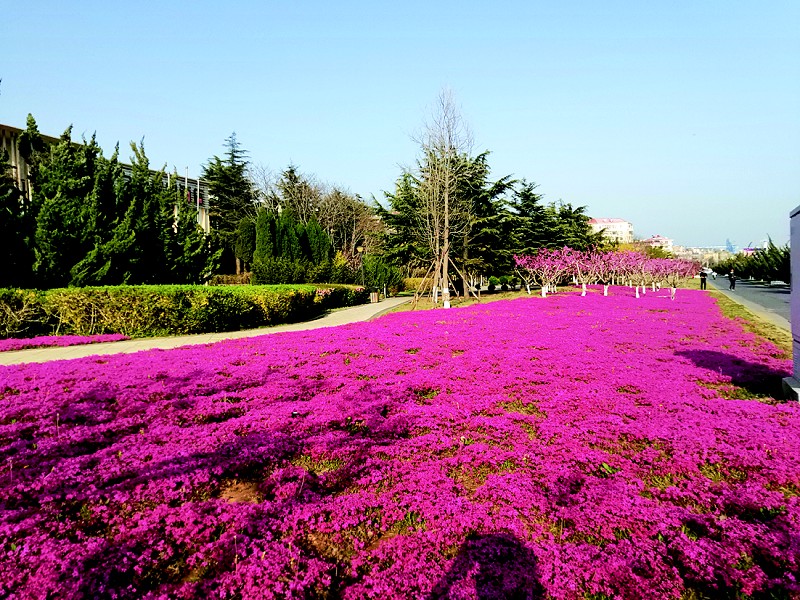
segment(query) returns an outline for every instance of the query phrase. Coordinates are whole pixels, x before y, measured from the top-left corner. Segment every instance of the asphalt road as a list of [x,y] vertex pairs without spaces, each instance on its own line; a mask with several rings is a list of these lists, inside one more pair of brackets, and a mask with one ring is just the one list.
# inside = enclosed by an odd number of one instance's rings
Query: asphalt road
[[786,329],[790,329],[790,288],[787,284],[777,283],[770,285],[763,282],[754,282],[737,280],[735,290],[729,290],[729,282],[727,278],[718,276],[716,280],[709,278],[708,285],[725,293],[735,300],[739,301],[747,307],[752,309],[752,304],[759,309],[763,317],[771,317],[772,321]]

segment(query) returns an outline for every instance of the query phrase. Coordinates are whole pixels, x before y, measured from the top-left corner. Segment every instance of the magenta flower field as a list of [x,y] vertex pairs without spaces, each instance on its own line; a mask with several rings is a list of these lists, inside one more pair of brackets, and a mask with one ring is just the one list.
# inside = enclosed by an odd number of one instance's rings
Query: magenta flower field
[[198,347],[0,368],[0,598],[686,598],[797,598],[800,591],[800,406],[770,398],[791,366],[775,347],[722,317],[713,300],[701,292],[681,290],[671,302],[668,290],[634,299],[631,289],[613,288],[607,298],[593,289],[585,298],[571,292],[450,310],[396,313],[372,322],[306,332],[277,334]]
[[47,347],[64,347],[97,343],[121,341],[130,339],[128,336],[120,334],[101,334],[88,336],[68,335],[40,336],[33,338],[27,338],[19,339],[13,338],[0,340],[0,352]]

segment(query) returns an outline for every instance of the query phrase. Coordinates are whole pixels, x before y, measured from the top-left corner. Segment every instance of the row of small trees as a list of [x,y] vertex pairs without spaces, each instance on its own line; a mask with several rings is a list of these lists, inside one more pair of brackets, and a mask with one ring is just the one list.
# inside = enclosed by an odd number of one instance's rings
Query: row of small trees
[[664,258],[651,258],[640,252],[604,252],[594,249],[582,251],[564,247],[560,249],[542,249],[531,255],[514,256],[516,271],[523,281],[529,294],[533,285],[540,285],[543,298],[549,292],[554,291],[559,283],[571,278],[582,286],[582,295],[586,294],[588,284],[603,284],[606,296],[610,284],[623,283],[635,287],[635,294],[638,299],[640,287],[644,295],[648,286],[655,286],[665,282],[671,289],[671,297],[674,298],[678,282],[683,278],[690,277],[698,273],[700,268],[699,263],[685,260]]
[[738,254],[724,261],[719,262],[714,266],[714,270],[719,273],[726,274],[733,271],[736,277],[743,278],[750,278],[762,281],[782,281],[789,284],[791,279],[790,250],[789,245],[783,246],[777,246],[770,240],[766,248],[756,250],[751,254]]

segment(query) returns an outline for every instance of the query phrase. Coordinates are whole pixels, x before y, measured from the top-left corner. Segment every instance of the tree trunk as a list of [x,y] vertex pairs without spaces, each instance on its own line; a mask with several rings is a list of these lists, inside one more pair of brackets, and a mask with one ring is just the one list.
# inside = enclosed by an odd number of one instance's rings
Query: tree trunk
[[442,268],[442,293],[443,307],[449,310],[450,306],[449,280],[448,276],[449,258],[449,237],[450,233],[449,218],[449,189],[445,188],[444,199],[444,220],[443,243]]
[[464,272],[463,283],[463,295],[465,299],[469,297],[469,283],[466,278],[467,274],[468,248],[468,236],[465,231],[463,238],[463,246],[464,244],[463,253],[463,263],[462,263]]

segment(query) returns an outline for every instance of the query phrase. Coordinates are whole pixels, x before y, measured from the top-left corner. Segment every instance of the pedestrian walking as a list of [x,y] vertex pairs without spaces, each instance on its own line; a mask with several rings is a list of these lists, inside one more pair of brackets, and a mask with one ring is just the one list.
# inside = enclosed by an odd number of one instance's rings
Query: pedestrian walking
[[706,290],[707,288],[707,274],[705,270],[701,270],[699,275],[700,279],[700,289],[702,290]]
[[731,270],[728,276],[729,278],[729,289],[731,290],[735,290],[735,286],[736,278],[735,274],[733,270]]

